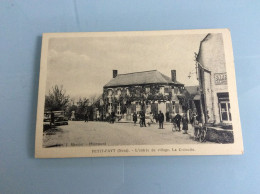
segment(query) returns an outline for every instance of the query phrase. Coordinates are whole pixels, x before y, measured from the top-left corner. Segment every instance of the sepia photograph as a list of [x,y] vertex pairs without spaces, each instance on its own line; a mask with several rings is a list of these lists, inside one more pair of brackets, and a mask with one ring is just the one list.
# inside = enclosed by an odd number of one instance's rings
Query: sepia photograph
[[230,33],[227,29],[210,30],[158,31],[136,32],[108,32],[86,33],[47,33],[43,35],[38,105],[36,135],[36,157],[89,157],[112,156],[179,155],[204,155],[227,154],[243,154],[242,137],[236,92],[235,75]]

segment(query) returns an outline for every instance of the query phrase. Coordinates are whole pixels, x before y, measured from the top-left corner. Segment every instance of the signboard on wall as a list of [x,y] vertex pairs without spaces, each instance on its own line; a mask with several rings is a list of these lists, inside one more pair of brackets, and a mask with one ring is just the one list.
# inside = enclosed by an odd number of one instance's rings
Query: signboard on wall
[[215,73],[214,76],[215,84],[218,85],[227,85],[227,74],[225,73]]

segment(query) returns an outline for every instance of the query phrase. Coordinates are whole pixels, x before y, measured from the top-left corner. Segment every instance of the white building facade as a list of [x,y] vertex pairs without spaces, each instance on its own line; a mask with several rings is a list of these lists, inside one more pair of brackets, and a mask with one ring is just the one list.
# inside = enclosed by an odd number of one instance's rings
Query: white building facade
[[203,122],[209,123],[220,124],[231,124],[232,120],[231,108],[229,103],[228,80],[226,70],[226,65],[224,51],[224,47],[223,43],[222,34],[208,34],[201,42],[199,52],[197,56],[197,66],[198,78],[200,87],[202,116]]

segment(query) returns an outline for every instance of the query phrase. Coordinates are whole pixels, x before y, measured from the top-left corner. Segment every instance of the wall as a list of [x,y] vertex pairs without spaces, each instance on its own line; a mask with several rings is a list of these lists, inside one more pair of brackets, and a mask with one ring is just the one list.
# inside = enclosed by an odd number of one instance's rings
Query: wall
[[226,66],[225,61],[224,48],[222,36],[221,34],[209,34],[204,40],[201,45],[200,50],[200,56],[199,61],[206,69],[210,71],[210,73],[206,71],[205,70],[204,77],[204,92],[206,96],[206,102],[209,119],[208,121],[211,122],[220,123],[220,117],[219,110],[217,93],[228,92],[228,88],[227,84],[223,84],[217,85],[215,82],[215,74],[218,73],[226,73]]

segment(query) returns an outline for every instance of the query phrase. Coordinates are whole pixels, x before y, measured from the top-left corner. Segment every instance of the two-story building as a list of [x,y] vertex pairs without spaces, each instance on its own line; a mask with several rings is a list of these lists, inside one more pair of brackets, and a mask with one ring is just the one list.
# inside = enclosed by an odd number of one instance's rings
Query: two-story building
[[183,95],[184,85],[176,80],[176,70],[171,70],[171,78],[163,74],[156,70],[147,71],[130,73],[124,74],[118,74],[118,70],[113,70],[113,77],[103,88],[103,101],[104,105],[103,110],[106,115],[114,111],[116,115],[122,117],[123,120],[132,120],[132,116],[134,112],[138,113],[143,110],[147,115],[152,114],[154,115],[161,111],[165,114],[165,120],[170,114],[175,113],[183,113],[183,108],[182,104],[184,96]]
[[202,120],[207,123],[222,124],[231,124],[232,120],[230,103],[229,102],[228,82],[226,70],[226,64],[222,34],[208,34],[201,42],[199,52],[196,58],[197,64],[197,68],[200,92],[201,98]]

